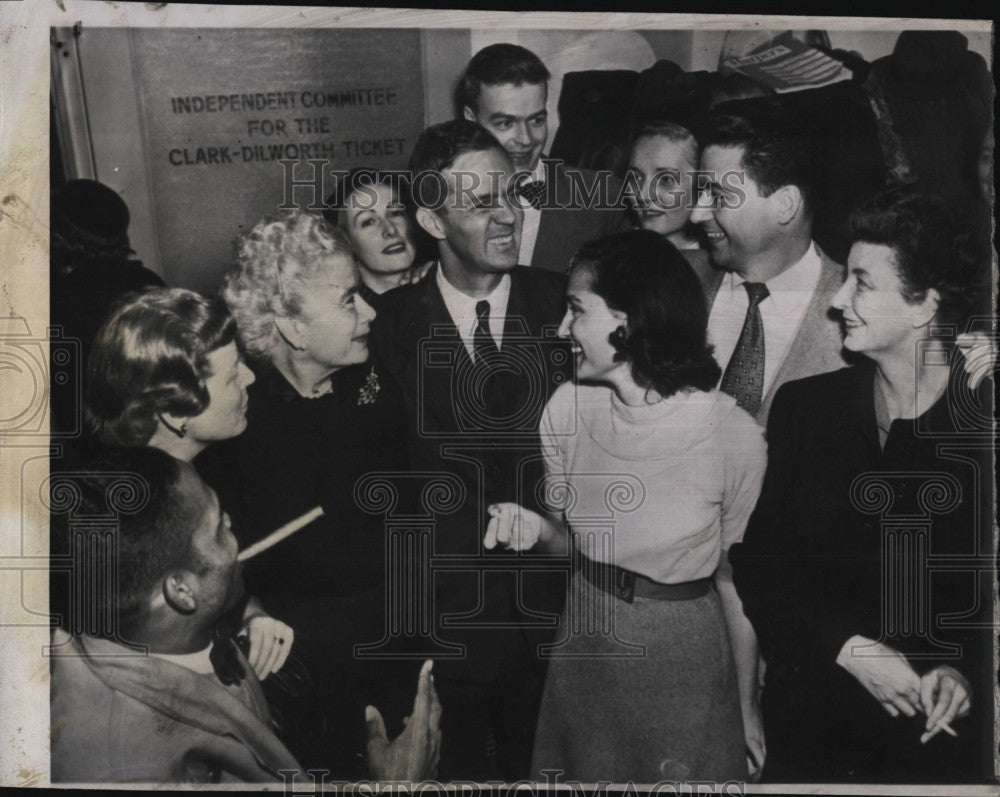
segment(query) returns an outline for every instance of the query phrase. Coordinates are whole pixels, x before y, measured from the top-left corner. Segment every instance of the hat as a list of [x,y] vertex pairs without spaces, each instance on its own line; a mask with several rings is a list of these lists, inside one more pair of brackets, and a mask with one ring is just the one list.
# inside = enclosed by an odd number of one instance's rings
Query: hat
[[671,120],[683,123],[702,109],[705,104],[704,99],[698,90],[698,76],[687,74],[674,62],[661,58],[651,67],[639,73],[634,94],[634,115],[638,120],[653,119]]
[[87,179],[77,179],[67,183],[54,194],[51,206],[51,221],[53,230],[66,237],[88,244],[113,246],[128,242],[127,233],[130,217],[127,205],[114,190],[96,181]]
[[985,105],[990,105],[989,93],[991,84],[988,68],[982,56],[969,50],[967,37],[957,31],[903,31],[898,37],[892,55],[877,59],[872,66],[872,76],[890,93],[911,99],[922,100],[952,97],[956,91],[976,97]]

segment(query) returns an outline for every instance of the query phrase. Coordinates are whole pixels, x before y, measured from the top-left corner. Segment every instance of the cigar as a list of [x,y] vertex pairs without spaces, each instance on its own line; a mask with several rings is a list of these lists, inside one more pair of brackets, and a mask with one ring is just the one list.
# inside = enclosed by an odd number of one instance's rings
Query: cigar
[[242,562],[264,551],[293,534],[325,513],[321,506],[317,506],[301,516],[285,524],[270,534],[238,553],[237,561]]

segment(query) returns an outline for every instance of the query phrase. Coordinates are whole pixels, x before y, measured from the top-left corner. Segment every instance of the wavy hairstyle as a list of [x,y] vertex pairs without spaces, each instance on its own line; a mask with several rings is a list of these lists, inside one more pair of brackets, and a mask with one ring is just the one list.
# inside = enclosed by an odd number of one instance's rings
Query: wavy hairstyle
[[922,301],[932,287],[940,296],[936,316],[937,324],[956,326],[962,333],[974,314],[990,314],[989,290],[990,272],[989,257],[982,242],[977,240],[975,232],[943,198],[920,192],[909,186],[898,186],[886,190],[869,199],[856,209],[849,220],[849,238],[851,243],[862,242],[890,247],[894,253],[904,299],[911,304]]
[[301,314],[305,287],[324,267],[323,260],[332,255],[342,255],[353,259],[354,255],[351,245],[342,231],[328,225],[320,215],[291,209],[261,221],[251,231],[236,241],[235,266],[225,275],[221,295],[236,320],[239,341],[246,355],[259,362],[271,361],[274,350],[281,344],[281,336],[274,322],[276,318],[297,318]]
[[608,339],[616,351],[615,360],[629,362],[633,379],[640,387],[655,391],[665,398],[685,389],[711,390],[717,383],[722,372],[707,342],[708,310],[701,284],[691,267],[675,247],[662,236],[651,231],[635,230],[610,235],[583,245],[573,258],[571,269],[585,269],[591,276],[591,291],[603,298],[610,308],[627,314],[627,324],[617,329]]
[[116,304],[95,337],[88,359],[88,380],[85,410],[87,427],[103,445],[128,448],[146,446],[156,429],[158,415],[167,413],[181,417],[195,417],[207,409],[210,399],[205,381],[212,375],[208,355],[236,340],[236,324],[222,302],[185,289],[171,288],[153,288],[142,292],[128,294]]
[[[366,192],[369,187],[375,185],[387,185],[396,189],[397,198],[403,205],[409,220],[410,235],[416,252],[414,260],[415,264],[424,263],[438,258],[437,243],[417,222],[414,215],[414,203],[407,175],[396,172],[378,170],[372,167],[356,167],[349,170],[337,183],[334,190],[325,200],[326,207],[322,212],[323,217],[329,225],[346,231],[346,209],[351,196],[357,191]],[[359,266],[366,266],[358,256]]]

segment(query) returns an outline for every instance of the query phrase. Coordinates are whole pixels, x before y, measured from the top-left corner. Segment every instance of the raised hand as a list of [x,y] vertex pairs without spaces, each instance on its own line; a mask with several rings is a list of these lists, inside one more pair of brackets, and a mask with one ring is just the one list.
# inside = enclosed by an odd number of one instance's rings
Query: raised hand
[[499,545],[515,551],[530,550],[546,533],[549,522],[538,514],[510,501],[490,505],[488,512],[491,518],[483,541],[484,547],[491,550]]
[[378,710],[373,706],[366,706],[366,721],[368,728],[367,751],[371,776],[379,781],[402,781],[415,782],[435,777],[440,751],[440,721],[442,710],[434,687],[431,673],[433,662],[429,660],[421,667],[412,715],[405,720],[405,730],[390,743],[387,737],[384,722]]

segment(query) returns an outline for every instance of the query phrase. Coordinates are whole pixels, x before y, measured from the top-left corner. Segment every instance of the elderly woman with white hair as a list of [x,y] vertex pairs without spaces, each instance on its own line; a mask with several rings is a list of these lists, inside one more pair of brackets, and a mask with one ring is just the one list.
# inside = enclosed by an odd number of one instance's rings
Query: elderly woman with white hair
[[[210,481],[231,496],[246,545],[319,505],[325,514],[302,530],[247,562],[246,579],[267,607],[294,626],[300,655],[319,684],[317,701],[338,724],[350,727],[353,736],[295,751],[302,762],[350,775],[364,742],[364,706],[369,703],[390,708],[385,716],[392,734],[395,706],[404,712],[405,696],[385,693],[385,681],[413,680],[389,677],[371,662],[358,662],[353,646],[379,642],[384,635],[384,520],[356,505],[354,486],[367,473],[405,470],[408,461],[397,442],[405,437],[400,394],[369,359],[368,332],[376,313],[360,294],[358,269],[348,239],[317,215],[292,210],[261,222],[237,242],[235,267],[226,275],[221,294],[237,322],[237,339],[257,378],[250,392],[246,431],[206,468]],[[323,758],[332,749],[349,751],[345,760],[332,762]]]

